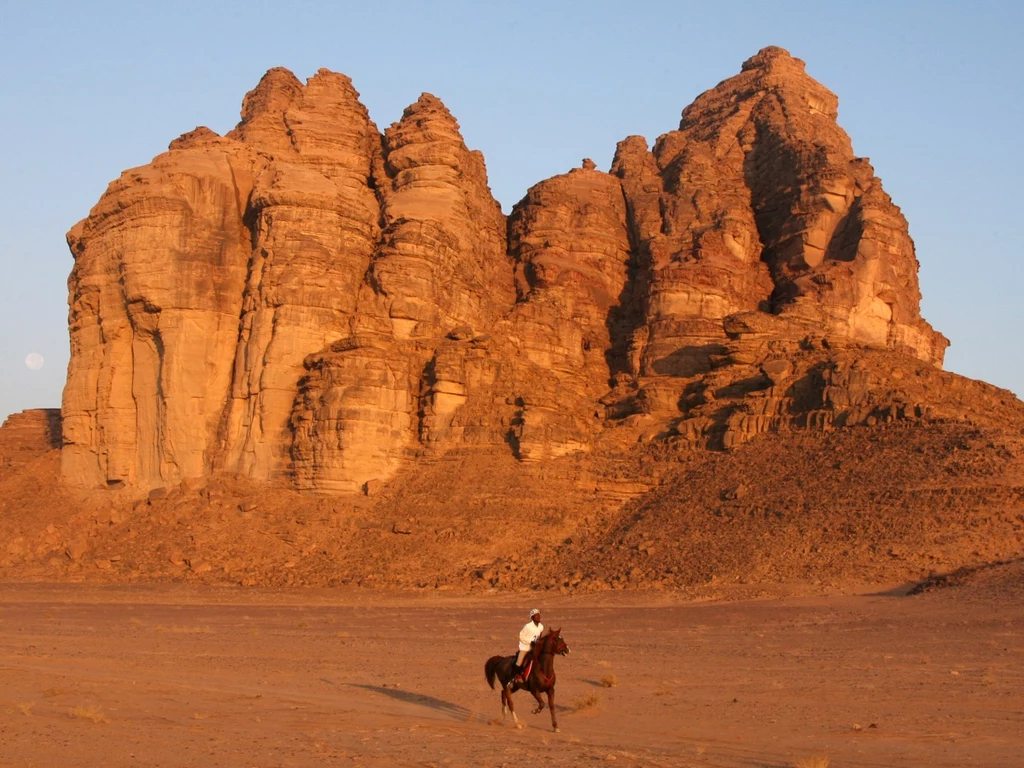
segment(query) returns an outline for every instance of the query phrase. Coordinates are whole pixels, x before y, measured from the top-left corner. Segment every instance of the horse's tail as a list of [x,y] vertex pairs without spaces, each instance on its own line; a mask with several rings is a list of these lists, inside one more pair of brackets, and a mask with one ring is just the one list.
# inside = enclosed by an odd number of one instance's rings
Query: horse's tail
[[495,686],[495,679],[499,665],[504,658],[500,656],[492,656],[485,664],[484,672],[488,683],[493,690]]

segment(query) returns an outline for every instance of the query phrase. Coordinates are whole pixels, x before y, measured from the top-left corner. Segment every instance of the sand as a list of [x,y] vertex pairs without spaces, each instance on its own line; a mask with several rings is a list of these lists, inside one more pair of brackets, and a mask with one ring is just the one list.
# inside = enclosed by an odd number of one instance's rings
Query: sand
[[[1022,666],[1024,659],[1024,604],[1001,593],[952,588],[907,598],[896,593],[692,603],[635,593],[596,596],[466,595],[355,590],[282,590],[168,586],[122,587],[0,584],[0,766],[292,766],[325,765],[480,766],[556,765],[693,766],[1019,766],[1024,749]],[[559,733],[552,732],[547,712],[533,715],[527,693],[514,696],[526,729],[501,720],[499,697],[484,681],[483,664],[490,655],[512,652],[518,630],[535,603],[549,626],[561,628],[572,653],[556,660]]]

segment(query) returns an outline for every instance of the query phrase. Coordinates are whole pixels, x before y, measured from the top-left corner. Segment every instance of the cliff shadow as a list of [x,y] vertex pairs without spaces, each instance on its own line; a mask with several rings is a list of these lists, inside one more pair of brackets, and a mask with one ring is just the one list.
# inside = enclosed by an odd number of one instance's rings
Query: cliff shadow
[[62,414],[60,408],[54,409],[46,409],[46,414],[45,418],[46,422],[45,437],[47,447],[51,449],[59,449],[63,447],[62,430]]
[[652,362],[650,366],[654,373],[661,375],[682,378],[687,378],[703,374],[712,370],[712,356],[727,354],[727,348],[720,344],[706,344],[704,345],[690,345],[682,347]]
[[614,386],[617,374],[625,373],[633,377],[640,376],[639,361],[642,350],[637,350],[637,338],[643,328],[646,332],[646,299],[649,292],[651,279],[650,268],[652,261],[646,244],[641,242],[633,224],[634,212],[628,196],[623,189],[627,212],[627,232],[630,248],[630,254],[627,266],[627,278],[619,295],[617,303],[609,309],[605,324],[609,337],[610,345],[605,357],[609,373],[609,386]]

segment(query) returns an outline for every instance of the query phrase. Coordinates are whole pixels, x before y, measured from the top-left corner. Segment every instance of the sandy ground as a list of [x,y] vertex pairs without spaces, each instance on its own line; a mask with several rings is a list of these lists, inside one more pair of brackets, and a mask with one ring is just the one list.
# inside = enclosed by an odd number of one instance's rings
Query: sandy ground
[[[298,766],[315,765],[514,766],[518,765],[777,766],[853,766],[1020,766],[1024,752],[1024,604],[950,589],[915,597],[879,595],[785,598],[766,601],[684,604],[633,594],[583,598],[504,595],[462,597],[443,594],[154,587],[0,585],[0,766]],[[552,732],[547,712],[533,716],[526,693],[516,693],[517,708],[529,726],[521,731],[502,721],[498,694],[487,687],[482,671],[487,656],[509,652],[532,604],[543,607],[547,625],[561,627],[572,653],[556,661],[559,733]]]

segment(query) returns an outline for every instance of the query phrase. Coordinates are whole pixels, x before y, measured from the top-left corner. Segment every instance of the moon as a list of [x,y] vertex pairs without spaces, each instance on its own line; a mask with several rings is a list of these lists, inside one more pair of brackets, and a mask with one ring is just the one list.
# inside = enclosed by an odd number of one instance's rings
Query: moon
[[25,359],[25,366],[29,369],[35,371],[39,370],[45,365],[45,358],[40,354],[32,351]]

